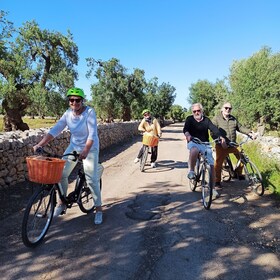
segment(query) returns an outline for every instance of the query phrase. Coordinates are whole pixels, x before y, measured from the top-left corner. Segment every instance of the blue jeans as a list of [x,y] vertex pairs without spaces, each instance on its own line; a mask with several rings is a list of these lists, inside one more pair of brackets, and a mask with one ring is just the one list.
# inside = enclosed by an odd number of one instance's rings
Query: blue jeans
[[210,165],[214,165],[214,160],[212,150],[212,146],[210,145],[206,145],[194,143],[193,141],[189,141],[191,142],[187,143],[187,148],[190,150],[194,147],[198,149],[202,154],[205,154],[205,151],[207,151],[207,156],[208,162]]
[[[83,164],[86,180],[89,187],[92,193],[95,204],[97,207],[102,205],[101,197],[100,184],[100,179],[98,175],[98,169],[99,151],[96,149],[92,149],[89,153],[86,159],[83,160]],[[62,158],[67,160],[66,161],[64,168],[62,177],[60,183],[60,185],[65,196],[67,195],[68,185],[68,178],[71,173],[76,165],[77,165],[77,160],[76,162],[72,161],[73,157],[71,156],[67,156],[67,157]],[[70,144],[65,151],[64,154],[71,153],[74,151],[73,146],[72,148]]]

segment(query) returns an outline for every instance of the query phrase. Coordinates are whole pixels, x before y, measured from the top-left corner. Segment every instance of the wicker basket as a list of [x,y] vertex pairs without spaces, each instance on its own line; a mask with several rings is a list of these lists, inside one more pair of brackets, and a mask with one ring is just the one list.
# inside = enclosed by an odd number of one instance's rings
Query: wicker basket
[[28,171],[29,180],[33,182],[44,184],[53,184],[58,183],[61,179],[64,166],[66,161],[61,159],[46,157],[31,156],[26,158]]
[[152,147],[157,146],[159,141],[159,138],[150,134],[146,133],[143,136],[142,144],[143,143],[145,145]]

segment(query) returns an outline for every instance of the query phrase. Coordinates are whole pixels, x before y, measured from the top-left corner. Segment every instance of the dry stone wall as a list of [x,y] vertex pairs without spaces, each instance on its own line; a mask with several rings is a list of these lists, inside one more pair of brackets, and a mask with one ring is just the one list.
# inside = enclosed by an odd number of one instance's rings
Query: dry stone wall
[[[18,131],[2,133],[0,135],[0,189],[25,181],[28,177],[25,157],[33,155],[32,147],[41,140],[43,136],[47,133],[49,129],[35,129],[22,132]],[[99,138],[100,142],[100,148],[101,150],[110,146],[124,141],[138,134],[138,128],[139,122],[124,122],[122,123],[116,123],[102,124],[98,125]],[[69,138],[70,134],[69,131],[64,131],[56,138],[50,142],[49,147],[54,154],[62,154],[69,143]]]

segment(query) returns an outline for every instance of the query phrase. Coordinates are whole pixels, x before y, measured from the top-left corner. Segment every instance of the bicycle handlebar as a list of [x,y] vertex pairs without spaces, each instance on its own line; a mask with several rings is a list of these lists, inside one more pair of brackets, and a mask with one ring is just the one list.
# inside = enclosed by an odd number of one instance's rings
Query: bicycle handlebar
[[61,158],[65,156],[74,156],[74,157],[73,161],[77,161],[79,157],[79,153],[78,153],[75,151],[71,152],[73,153],[64,154],[61,156],[51,154],[46,151],[45,151],[43,147],[39,147],[35,152],[36,155],[45,155],[49,157],[52,157]]
[[247,142],[248,142],[249,139],[254,139],[249,135],[245,135],[247,136],[245,140],[244,140],[239,143],[231,141],[232,142],[227,143],[228,147],[237,147],[241,146],[240,147]]
[[213,139],[213,141],[208,142],[204,142],[199,139],[200,138],[195,137],[191,137],[191,141],[192,141],[197,144],[210,145],[213,143],[220,143],[220,138]]

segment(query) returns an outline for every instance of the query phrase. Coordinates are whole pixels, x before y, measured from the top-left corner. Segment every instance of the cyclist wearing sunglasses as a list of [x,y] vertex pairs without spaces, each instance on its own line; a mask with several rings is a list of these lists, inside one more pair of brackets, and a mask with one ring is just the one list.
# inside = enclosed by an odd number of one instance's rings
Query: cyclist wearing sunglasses
[[[66,111],[56,124],[44,137],[38,144],[33,147],[35,152],[40,147],[42,147],[56,137],[67,127],[71,133],[70,144],[65,150],[65,154],[72,153],[74,150],[80,154],[79,159],[83,160],[83,164],[86,180],[91,190],[96,207],[96,211],[94,221],[95,224],[102,224],[102,213],[100,183],[98,176],[99,144],[96,115],[94,109],[84,104],[85,95],[83,90],[79,88],[70,88],[67,93],[70,108]],[[69,159],[66,162],[61,181],[65,196],[67,195],[68,183],[68,178],[77,163]],[[65,212],[66,207],[60,200],[55,210],[54,216],[58,216]]]
[[[196,103],[191,106],[192,111],[192,115],[187,117],[184,125],[183,132],[186,138],[187,142],[187,147],[190,151],[189,158],[189,172],[187,176],[190,180],[194,179],[196,175],[194,169],[199,152],[204,153],[207,148],[207,158],[212,170],[212,177],[214,181],[214,161],[212,153],[212,149],[211,146],[207,146],[200,144],[198,144],[192,141],[192,137],[198,138],[203,142],[209,142],[209,130],[214,134],[213,138],[218,138],[222,135],[219,130],[211,121],[208,117],[204,116],[203,111],[203,107],[201,103]],[[218,192],[214,190],[213,194],[216,198],[219,196]],[[222,137],[220,141],[225,141]]]
[[[215,184],[216,188],[221,188],[221,172],[223,163],[225,159],[228,154],[233,153],[238,160],[240,157],[238,149],[234,147],[228,147],[227,143],[231,142],[236,142],[237,131],[244,134],[249,135],[252,139],[256,139],[256,134],[249,129],[241,125],[235,117],[231,115],[232,107],[230,102],[224,103],[220,112],[214,117],[212,121],[214,125],[218,127],[222,135],[225,139],[225,142],[220,144],[216,144],[215,151],[216,149],[216,159],[214,164],[216,179],[216,183]],[[240,180],[245,179],[243,174],[242,176],[243,165],[241,164],[237,170],[238,176]]]

